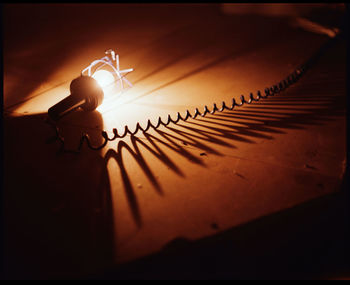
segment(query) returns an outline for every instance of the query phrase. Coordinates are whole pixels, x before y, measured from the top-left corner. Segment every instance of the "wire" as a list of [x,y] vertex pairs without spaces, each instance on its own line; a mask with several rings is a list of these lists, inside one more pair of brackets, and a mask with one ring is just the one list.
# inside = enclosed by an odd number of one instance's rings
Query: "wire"
[[54,122],[49,119],[45,120],[55,129],[55,137],[49,140],[49,142],[59,141],[61,145],[59,151],[60,152],[67,152],[80,153],[85,141],[90,149],[95,150],[99,150],[105,147],[109,141],[112,141],[116,139],[123,138],[128,135],[134,135],[140,131],[145,132],[152,128],[157,129],[161,126],[167,126],[172,123],[176,124],[181,121],[186,121],[189,119],[195,119],[199,116],[204,117],[208,114],[214,114],[217,112],[222,112],[226,110],[233,110],[236,106],[239,107],[245,104],[250,104],[255,101],[256,102],[260,101],[260,99],[265,99],[283,91],[287,88],[296,83],[319,57],[339,38],[339,33],[336,37],[332,38],[328,41],[310,58],[296,69],[284,79],[276,84],[264,89],[264,96],[260,90],[258,90],[255,98],[252,92],[249,94],[249,98],[247,101],[244,95],[241,95],[239,104],[233,97],[231,106],[227,106],[223,100],[219,109],[215,102],[210,110],[208,106],[204,106],[204,111],[201,113],[197,107],[193,115],[188,109],[185,116],[183,116],[178,111],[175,119],[173,119],[169,113],[166,121],[163,121],[161,117],[158,117],[157,123],[153,124],[150,119],[147,122],[146,127],[142,127],[138,121],[134,130],[132,130],[126,125],[123,133],[119,133],[117,129],[113,127],[113,132],[114,136],[110,138],[106,131],[102,131],[101,134],[104,140],[101,145],[93,146],[87,133],[82,134],[77,150],[66,150],[64,142],[64,138],[60,135],[58,126]]

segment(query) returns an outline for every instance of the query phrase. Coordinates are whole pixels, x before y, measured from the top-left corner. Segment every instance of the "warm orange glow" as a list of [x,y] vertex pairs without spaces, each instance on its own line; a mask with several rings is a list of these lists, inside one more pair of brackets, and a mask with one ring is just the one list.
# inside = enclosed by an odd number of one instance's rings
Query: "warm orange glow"
[[103,89],[112,84],[114,81],[115,80],[113,74],[110,72],[106,70],[99,70],[92,75],[92,76],[98,83]]
[[117,92],[115,84],[112,84],[116,81],[112,73],[106,70],[97,70],[92,76],[93,78],[97,80],[98,83],[102,88],[104,92],[104,99],[101,105],[99,106],[98,106],[97,110],[101,112],[105,108],[107,107],[112,103],[111,100],[114,101],[114,96],[112,96],[119,92]]

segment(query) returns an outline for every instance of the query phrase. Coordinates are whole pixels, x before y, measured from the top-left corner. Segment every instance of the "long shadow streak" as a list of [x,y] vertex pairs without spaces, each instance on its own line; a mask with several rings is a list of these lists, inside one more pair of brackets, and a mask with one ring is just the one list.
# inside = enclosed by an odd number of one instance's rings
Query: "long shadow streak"
[[110,158],[116,159],[115,160],[119,166],[125,191],[128,201],[134,220],[139,228],[142,226],[142,220],[141,218],[139,205],[136,197],[134,189],[131,182],[124,165],[121,153],[122,148],[124,147],[130,151],[132,154],[132,151],[128,145],[125,142],[121,141],[118,144],[118,152],[112,149],[108,150],[105,156],[105,160],[106,166]]
[[175,151],[192,162],[198,164],[202,166],[204,166],[204,164],[202,160],[193,155],[171,139],[168,137],[173,137],[173,138],[181,140],[182,139],[177,138],[170,134],[166,132],[160,130],[156,130],[156,132],[160,135],[166,140],[171,143],[171,145],[154,136],[149,135],[149,137],[152,137],[153,139],[158,141],[158,142],[163,144],[171,149]]
[[[222,140],[222,138],[249,143],[256,143],[246,137],[254,138],[273,139],[273,137],[262,134],[260,132],[275,134],[284,132],[274,128],[285,129],[304,129],[303,125],[320,125],[331,120],[335,117],[343,115],[344,106],[341,100],[341,96],[335,96],[333,97],[327,97],[331,100],[325,104],[319,104],[321,108],[302,109],[303,113],[278,113],[281,108],[274,108],[277,112],[269,111],[265,113],[265,106],[255,106],[249,105],[247,109],[243,109],[216,114],[208,116],[204,119],[198,118],[174,125],[174,126],[184,128],[186,131],[170,126],[166,126],[167,131],[155,129],[155,132],[159,134],[160,138],[145,132],[143,134],[151,145],[156,149],[154,150],[144,142],[135,136],[131,136],[131,141],[135,151],[132,150],[130,146],[123,141],[119,141],[117,152],[112,149],[108,150],[105,158],[106,164],[110,158],[114,158],[120,167],[123,181],[128,199],[135,222],[140,226],[142,225],[140,211],[134,191],[122,159],[121,153],[123,148],[126,148],[138,163],[159,194],[163,194],[157,181],[142,155],[138,146],[138,143],[159,159],[173,171],[178,175],[184,177],[183,173],[157,145],[159,143],[174,151],[194,163],[205,167],[204,162],[198,157],[194,155],[181,145],[189,145],[215,155],[222,156],[218,151],[199,141],[203,141],[232,148],[235,148],[235,146]],[[245,120],[252,118],[260,123],[239,122]],[[267,113],[272,115],[267,117],[272,120],[264,121]],[[295,111],[302,111],[299,109],[292,109]],[[221,121],[227,122],[227,124],[221,123]],[[233,129],[228,131],[227,127]],[[203,130],[203,127],[210,130]],[[240,124],[240,126],[231,124]]]
[[[187,143],[197,148],[199,148],[208,152],[220,156],[222,155],[214,149],[194,139],[195,138],[203,140],[225,146],[235,148],[234,146],[222,140],[215,138],[213,133],[206,132],[200,129],[191,129],[189,130],[193,130],[196,134],[185,132],[185,131],[173,128],[174,127],[167,126],[166,128],[184,137],[193,142],[193,143],[189,142]],[[173,135],[162,132],[164,133],[161,134],[169,136],[181,141],[182,139],[179,138]],[[177,124],[177,126],[181,126],[185,128],[187,127],[180,124]],[[196,135],[198,133],[204,136],[203,137]]]
[[169,167],[176,173],[180,176],[185,177],[185,175],[170,159],[157,145],[152,139],[152,138],[158,140],[158,139],[151,135],[147,133],[144,133],[145,136],[148,140],[158,152],[158,153],[151,149],[150,147],[140,140],[138,140],[140,144],[141,144],[148,150],[152,153],[164,163]]
[[[237,135],[238,134],[255,138],[272,139],[272,137],[259,133],[253,131],[258,131],[269,132],[273,133],[274,131],[273,129],[269,128],[262,127],[261,129],[257,127],[257,124],[247,124],[247,127],[236,126],[234,125],[229,125],[215,122],[215,125],[226,127],[230,128],[234,130],[238,130],[235,132],[221,129],[205,124],[201,124],[193,122],[188,122],[191,124],[206,128],[222,133],[225,137],[248,143],[255,143],[255,142],[251,140]],[[210,121],[210,119],[216,119],[214,118],[209,118],[209,120],[205,120],[201,119],[199,121],[206,123],[213,124],[213,121]]]
[[[219,118],[215,117],[208,117],[207,120],[202,119],[198,119],[196,120],[202,122],[206,123],[215,124],[226,127],[238,130],[238,134],[240,132],[248,136],[259,137],[269,139],[273,138],[271,136],[257,135],[253,132],[247,131],[247,126],[250,130],[257,131],[267,132],[271,133],[280,134],[286,133],[285,132],[277,130],[267,127],[264,124],[268,122],[266,121],[255,119],[253,120],[261,122],[261,124],[244,122],[239,122],[237,119],[237,124],[244,125],[245,127],[214,122],[212,121],[222,121],[230,123],[234,122],[231,120]],[[230,118],[232,118],[243,119],[238,116],[230,116]],[[188,122],[194,124],[196,124],[192,122]],[[206,127],[208,126],[204,125],[202,126]],[[248,118],[243,118],[246,119],[250,119]]]
[[110,181],[108,175],[108,169],[103,166],[100,183],[100,187],[101,191],[97,195],[97,207],[101,212],[96,216],[95,223],[96,232],[95,230],[95,236],[96,243],[99,247],[98,257],[99,257],[98,263],[103,267],[112,265],[114,261],[115,248],[114,235],[115,237],[114,218],[113,207],[111,191]]

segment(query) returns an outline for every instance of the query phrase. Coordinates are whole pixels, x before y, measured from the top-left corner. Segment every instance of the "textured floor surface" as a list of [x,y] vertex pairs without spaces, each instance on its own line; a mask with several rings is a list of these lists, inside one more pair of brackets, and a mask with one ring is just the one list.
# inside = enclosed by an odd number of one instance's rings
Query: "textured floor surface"
[[[223,15],[217,6],[193,6],[133,7],[126,6],[109,8],[69,6],[46,7],[9,6],[5,19],[4,63],[5,231],[5,273],[11,278],[50,278],[100,276],[146,278],[170,276],[174,278],[230,278],[307,276],[301,272],[320,275],[320,268],[328,268],[331,259],[343,260],[336,254],[343,252],[345,232],[342,215],[332,209],[339,203],[346,162],[346,96],[345,43],[341,39],[292,87],[268,99],[228,111],[171,125],[111,142],[101,151],[92,151],[85,146],[80,154],[57,154],[58,144],[45,144],[54,132],[44,121],[48,108],[69,94],[69,84],[92,60],[102,57],[107,48],[117,48],[123,68],[132,67],[136,70],[126,76],[135,85],[113,103],[112,107],[89,113],[77,112],[63,119],[60,126],[68,148],[76,148],[81,132],[88,132],[94,144],[102,143],[101,131],[106,130],[111,137],[113,127],[121,131],[126,124],[133,130],[136,124],[190,110],[225,101],[260,90],[283,79],[317,50],[329,38],[294,27],[290,19]],[[27,25],[11,25],[22,17],[23,24],[29,16],[35,19]],[[324,219],[323,211],[340,220],[339,224]],[[328,239],[313,243],[315,233],[320,233]],[[332,231],[340,238],[338,244],[325,232]],[[83,19],[96,21],[82,26]],[[316,259],[321,265],[313,267]],[[79,11],[79,17],[73,17]]]

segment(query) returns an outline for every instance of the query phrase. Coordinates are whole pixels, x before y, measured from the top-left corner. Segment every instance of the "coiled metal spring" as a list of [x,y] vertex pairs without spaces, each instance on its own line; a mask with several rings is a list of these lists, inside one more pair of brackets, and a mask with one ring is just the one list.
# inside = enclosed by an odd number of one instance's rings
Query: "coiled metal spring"
[[186,111],[186,115],[182,116],[178,111],[175,119],[173,119],[169,113],[166,121],[163,121],[161,117],[158,118],[157,124],[153,124],[150,119],[148,120],[145,129],[138,123],[133,131],[127,126],[124,127],[124,131],[121,135],[115,127],[113,130],[114,135],[111,139],[106,131],[102,131],[101,134],[104,140],[102,144],[97,146],[93,146],[87,133],[82,134],[77,150],[69,150],[65,149],[64,138],[60,135],[58,126],[47,118],[46,122],[48,123],[55,129],[55,137],[49,142],[59,141],[61,145],[59,152],[74,152],[79,153],[82,148],[85,140],[89,148],[93,150],[99,150],[105,147],[109,141],[123,138],[129,135],[133,136],[140,131],[146,132],[151,128],[156,129],[163,125],[163,126],[167,126],[172,123],[176,124],[180,121],[186,121],[191,118],[194,119],[199,116],[204,117],[208,114],[214,114],[217,112],[222,112],[226,110],[233,110],[236,106],[240,107],[247,103],[248,104],[259,101],[260,99],[264,99],[279,93],[297,82],[301,77],[310,67],[338,37],[333,38],[328,41],[310,58],[303,64],[296,68],[293,72],[280,82],[270,87],[264,89],[264,96],[259,89],[256,93],[256,97],[250,92],[249,97],[247,101],[244,95],[241,95],[239,104],[233,97],[231,106],[227,106],[223,100],[220,109],[215,102],[211,110],[205,105],[203,113],[196,108],[193,116],[189,110]]

